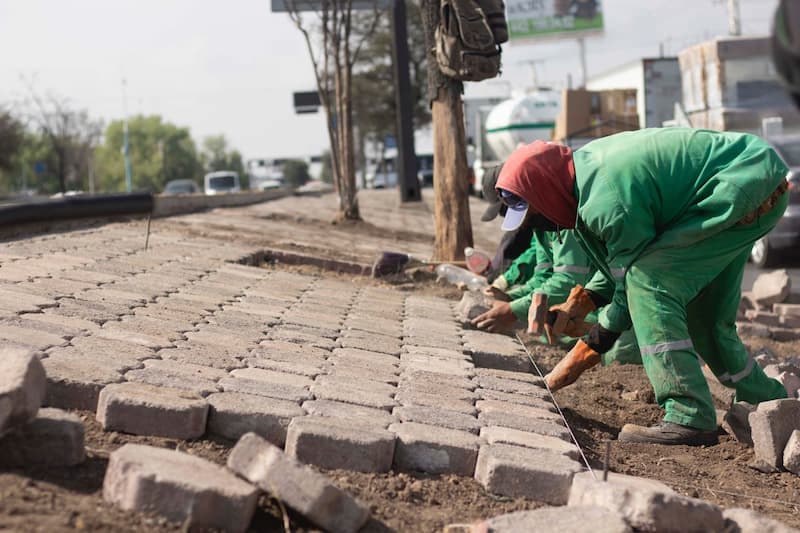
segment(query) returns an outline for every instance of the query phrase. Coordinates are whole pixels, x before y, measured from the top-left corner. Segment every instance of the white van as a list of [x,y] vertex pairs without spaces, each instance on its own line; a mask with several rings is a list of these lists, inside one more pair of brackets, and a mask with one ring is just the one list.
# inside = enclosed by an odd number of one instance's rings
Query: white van
[[213,195],[241,191],[240,182],[238,173],[231,171],[217,171],[205,175],[204,180],[205,195]]

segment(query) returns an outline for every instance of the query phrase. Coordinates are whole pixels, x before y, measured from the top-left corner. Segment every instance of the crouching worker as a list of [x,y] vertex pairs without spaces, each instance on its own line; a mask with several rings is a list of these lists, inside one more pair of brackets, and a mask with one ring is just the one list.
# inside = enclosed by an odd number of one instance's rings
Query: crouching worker
[[516,150],[506,162],[496,184],[512,214],[535,212],[561,228],[572,229],[598,271],[584,287],[575,287],[565,303],[551,307],[555,320],[544,325],[550,336],[569,334],[592,311],[602,306],[597,324],[568,354],[567,359],[597,358],[614,344],[621,333],[633,326],[648,379],[665,414],[663,422],[651,428],[626,423],[619,436],[619,440],[668,444],[709,445],[717,443],[715,410],[698,353],[722,383],[736,390],[736,400],[752,403],[786,397],[783,385],[767,377],[746,351],[735,330],[735,320],[744,268],[752,244],[774,227],[787,206],[786,166],[768,144],[754,135],[679,128],[664,128],[622,133],[596,140],[574,152],[562,145],[536,142]]

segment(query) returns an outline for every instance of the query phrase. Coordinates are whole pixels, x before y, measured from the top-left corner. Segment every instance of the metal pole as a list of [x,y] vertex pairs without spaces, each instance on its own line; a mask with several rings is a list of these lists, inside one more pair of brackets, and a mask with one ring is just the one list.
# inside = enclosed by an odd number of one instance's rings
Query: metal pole
[[740,13],[738,0],[728,0],[728,8],[729,34],[732,36],[740,36],[741,34]]
[[129,194],[132,189],[132,174],[129,154],[128,133],[128,118],[126,94],[126,81],[123,77],[122,83],[123,97],[124,119],[123,128],[124,128],[123,151],[126,185],[126,190]]
[[583,37],[577,39],[579,47],[580,64],[581,72],[581,84],[580,88],[585,88],[587,83],[587,67],[586,52],[585,41]]
[[402,202],[421,201],[421,191],[419,181],[417,177],[417,165],[414,144],[410,79],[409,70],[409,58],[405,0],[394,0],[392,14],[393,36],[393,62],[395,78],[395,98],[397,106],[397,162],[396,166]]

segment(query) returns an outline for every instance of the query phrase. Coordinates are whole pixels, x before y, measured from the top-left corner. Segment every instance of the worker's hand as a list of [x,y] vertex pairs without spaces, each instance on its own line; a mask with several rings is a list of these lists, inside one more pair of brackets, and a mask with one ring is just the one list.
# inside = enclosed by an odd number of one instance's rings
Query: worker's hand
[[598,364],[601,359],[600,354],[587,345],[583,340],[579,340],[573,348],[568,353],[544,379],[550,391],[556,391],[575,382],[579,378],[582,373]]
[[508,332],[512,330],[517,318],[512,311],[509,302],[496,301],[493,305],[492,309],[474,318],[470,323],[479,329],[486,330],[490,332]]
[[495,278],[491,284],[494,288],[495,287],[500,290],[505,292],[509,287],[507,279],[501,274]]
[[491,285],[486,287],[482,290],[483,294],[497,301],[507,302],[510,301],[510,297],[506,293],[500,289]]
[[531,302],[528,312],[528,327],[527,332],[531,334],[537,335],[544,332],[545,319],[548,311],[548,296],[543,293],[534,293]]
[[545,323],[545,331],[549,344],[554,344],[561,335],[567,334],[571,336],[581,336],[573,334],[579,329],[587,315],[595,309],[595,305],[588,293],[581,285],[576,285],[570,292],[568,299],[565,303],[550,307],[547,319]]

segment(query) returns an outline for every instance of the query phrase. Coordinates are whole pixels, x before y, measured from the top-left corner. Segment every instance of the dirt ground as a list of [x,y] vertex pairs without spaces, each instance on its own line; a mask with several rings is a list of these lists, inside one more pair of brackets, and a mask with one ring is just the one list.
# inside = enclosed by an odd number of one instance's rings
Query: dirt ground
[[[615,436],[626,422],[646,424],[658,422],[661,414],[640,366],[614,366],[589,370],[576,385],[558,392],[556,398],[594,470],[602,472],[607,442],[611,440],[610,471],[659,479],[684,494],[705,499],[724,507],[748,507],[800,529],[800,478],[789,473],[763,474],[748,467],[754,452],[725,434],[717,446],[707,448],[673,447],[618,443]],[[223,464],[233,443],[221,440],[180,441],[103,432],[91,412],[80,413],[86,426],[87,459],[80,467],[14,470],[0,473],[0,530],[49,532],[82,530],[91,531],[185,531],[181,524],[170,523],[159,517],[121,511],[102,501],[102,483],[109,453],[125,443],[132,442],[177,449]],[[440,532],[446,524],[471,522],[491,516],[541,506],[535,501],[497,497],[486,492],[474,479],[455,476],[434,476],[411,472],[367,474],[344,471],[326,471],[336,484],[370,505],[373,518],[366,531]],[[251,530],[284,532],[286,520],[291,531],[313,531],[313,527],[292,513],[285,514],[275,500],[263,496]],[[391,280],[397,290],[422,291],[442,297],[459,299],[459,290],[434,284],[428,275],[418,272],[416,277]],[[528,343],[538,365],[546,373],[564,353],[559,349]],[[780,343],[745,338],[753,349],[766,345],[781,356],[800,354],[800,343]],[[357,284],[380,284],[385,283],[353,275],[322,273],[314,267],[270,265],[266,267],[343,277]]]

